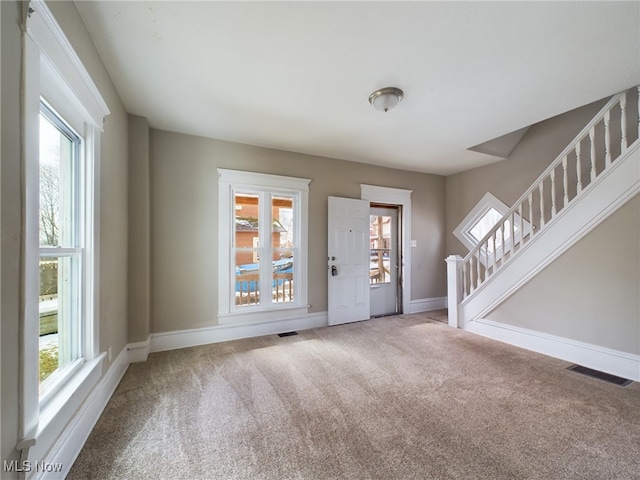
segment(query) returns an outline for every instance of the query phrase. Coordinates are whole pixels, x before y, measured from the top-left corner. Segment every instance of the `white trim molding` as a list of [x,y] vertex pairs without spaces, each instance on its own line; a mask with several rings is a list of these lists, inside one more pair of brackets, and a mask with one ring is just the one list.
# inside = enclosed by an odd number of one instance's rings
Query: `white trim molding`
[[[65,478],[111,397],[127,369],[129,364],[127,351],[125,347],[118,355],[107,371],[101,378],[63,430],[46,456],[42,460],[38,459],[43,465],[62,466],[59,472],[35,471],[27,479],[56,479]],[[99,360],[103,360],[106,354],[102,354]]]
[[402,313],[411,313],[411,301],[410,297],[411,287],[411,254],[412,250],[411,245],[411,217],[412,213],[411,202],[411,198],[412,190],[408,190],[388,187],[361,184],[361,200],[367,200],[370,202],[401,206],[401,224],[402,244],[401,248],[402,262]]
[[193,329],[164,332],[152,334],[150,349],[151,353],[214,343],[280,333],[328,326],[328,315],[326,311],[317,313],[311,313],[297,318],[268,322],[261,322],[252,324],[232,325],[222,325]]
[[410,314],[426,312],[434,310],[444,309],[447,308],[447,296],[443,297],[438,297],[421,299],[411,300],[410,305],[409,311],[404,313]]
[[145,362],[147,359],[150,352],[151,336],[150,334],[147,339],[143,341],[128,344],[126,348],[128,352],[128,362],[131,363]]
[[[308,221],[309,189],[310,179],[224,169],[218,168],[218,224],[219,228],[218,241],[218,322],[222,324],[234,324],[255,323],[259,320],[268,322],[279,315],[299,316],[308,313]],[[236,302],[236,275],[235,256],[231,253],[234,246],[234,196],[236,189],[254,193],[265,199],[274,194],[290,195],[294,203],[294,247],[295,266],[293,280],[295,287],[295,295],[292,301],[285,303],[272,303],[270,297],[256,305],[237,307]],[[271,274],[271,265],[260,262],[260,278],[263,286],[270,282]],[[271,239],[270,222],[261,222],[260,239]],[[270,200],[261,204],[259,218],[271,218]],[[267,252],[270,246],[266,240],[258,251]],[[292,314],[292,308],[298,309]]]
[[578,341],[493,321],[486,319],[480,319],[465,325],[465,330],[512,345],[536,352],[635,381],[640,381],[640,356]]
[[85,120],[90,119],[92,124],[102,130],[104,118],[111,112],[93,81],[44,0],[31,0],[28,6],[34,10],[29,15],[27,22],[27,33],[37,45],[45,64],[44,68],[55,70],[66,79],[62,89],[67,101],[71,102],[76,110],[82,112]]

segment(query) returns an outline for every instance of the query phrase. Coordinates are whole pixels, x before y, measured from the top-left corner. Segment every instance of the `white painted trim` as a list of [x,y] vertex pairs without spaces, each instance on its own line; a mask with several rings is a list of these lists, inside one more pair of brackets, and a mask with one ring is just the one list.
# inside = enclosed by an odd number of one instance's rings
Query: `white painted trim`
[[411,258],[412,250],[411,243],[412,239],[411,236],[412,232],[411,221],[412,214],[411,201],[412,190],[408,190],[388,187],[361,184],[361,199],[376,203],[379,203],[402,206],[402,239],[401,254],[403,259],[402,266],[402,312],[407,313],[411,312],[411,279],[412,273],[411,264]]
[[493,310],[552,262],[583,238],[632,198],[640,192],[640,140],[636,140],[630,149],[599,176],[597,181],[583,190],[582,194],[565,208],[521,249],[517,251],[505,266],[460,303],[459,308],[459,323],[464,324],[483,317]]
[[150,352],[151,338],[150,334],[145,341],[137,342],[128,344],[126,348],[128,351],[128,362],[131,363],[145,362],[147,359]]
[[479,319],[466,325],[465,330],[506,343],[601,371],[636,381],[640,381],[640,355],[636,355],[557,336],[483,319]]
[[459,240],[470,250],[476,246],[478,242],[469,232],[482,217],[492,208],[503,215],[509,211],[510,207],[488,191],[475,205],[453,231],[454,236]]
[[27,33],[38,46],[41,53],[49,61],[65,80],[64,84],[68,100],[72,102],[77,109],[82,112],[86,120],[91,119],[91,123],[102,130],[104,117],[110,113],[107,105],[75,51],[44,0],[30,0],[30,7],[35,10],[29,17],[27,21]]
[[107,371],[101,378],[82,405],[66,426],[47,455],[42,461],[46,464],[62,464],[63,470],[57,473],[41,473],[27,478],[42,479],[56,479],[65,478],[68,473],[107,404],[127,369],[129,364],[127,348],[124,348],[118,355]]
[[[488,191],[453,231],[453,234],[466,246],[468,250],[473,250],[478,244],[481,239],[476,239],[470,232],[488,211],[493,208],[503,217],[511,208]],[[514,232],[515,239],[505,239],[505,245],[496,245],[496,254],[500,257],[504,248],[504,253],[508,253],[514,241],[519,241],[523,233],[527,236],[531,230],[530,223],[522,218],[514,212],[512,220],[515,227],[519,229],[519,225],[523,224],[523,232],[518,231]],[[481,247],[480,256],[476,255],[484,265],[487,259],[492,263],[494,253],[487,252],[487,248]],[[510,232],[504,231],[510,235]]]
[[39,422],[37,431],[34,437],[37,442],[28,450],[28,460],[33,463],[42,461],[57,444],[64,439],[69,424],[73,422],[77,411],[89,397],[101,378],[106,352],[93,360],[86,362],[60,389],[44,408],[39,412]]
[[[307,308],[308,298],[308,224],[309,190],[310,179],[224,169],[218,169],[218,223],[219,227],[218,242],[218,308],[219,322],[240,324],[255,322],[256,317],[263,321],[269,321],[268,315],[274,315],[291,307],[300,309]],[[296,230],[294,235],[297,240],[296,266],[294,270],[294,283],[296,287],[295,300],[283,308],[282,304],[270,303],[270,299],[265,304],[240,309],[235,306],[235,290],[231,288],[235,283],[235,266],[231,252],[234,230],[230,228],[233,224],[233,193],[235,189],[246,189],[263,194],[282,193],[292,195],[297,205],[295,222]],[[263,265],[261,277],[263,280],[269,277],[268,265]],[[268,204],[263,204],[264,211],[269,211]],[[262,235],[271,235],[263,230]],[[263,224],[263,229],[268,228]]]
[[410,307],[408,312],[405,313],[411,314],[418,313],[447,308],[447,296],[443,297],[439,297],[420,299],[410,301]]
[[240,339],[287,332],[328,326],[328,312],[320,312],[308,314],[299,318],[268,322],[238,325],[219,325],[203,328],[155,333],[151,335],[151,352],[157,352]]

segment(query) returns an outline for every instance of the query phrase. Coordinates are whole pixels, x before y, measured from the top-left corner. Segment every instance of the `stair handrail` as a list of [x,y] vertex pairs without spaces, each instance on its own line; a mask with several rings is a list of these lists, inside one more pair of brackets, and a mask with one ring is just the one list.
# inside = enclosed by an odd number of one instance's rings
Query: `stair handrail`
[[[556,169],[571,152],[575,150],[577,145],[585,139],[593,128],[604,119],[606,114],[614,108],[626,94],[628,90],[625,90],[614,95],[561,152],[551,164],[544,170],[524,193],[518,199],[508,211],[501,218],[482,238],[470,252],[465,256],[460,265],[461,270],[471,262],[474,257],[477,257],[479,262],[482,248],[493,236],[498,230],[502,229],[506,222],[515,214],[519,211],[520,207],[539,186],[545,180],[551,176],[551,172]],[[462,292],[463,298],[467,296],[466,289],[465,287]],[[478,278],[477,283],[479,287],[482,282]],[[471,287],[469,294],[475,289]],[[623,149],[620,153],[620,156],[624,153]],[[531,233],[533,233],[533,224],[531,228]],[[637,87],[640,95],[640,86]],[[528,220],[532,222],[533,218]],[[511,238],[512,243],[515,240]]]

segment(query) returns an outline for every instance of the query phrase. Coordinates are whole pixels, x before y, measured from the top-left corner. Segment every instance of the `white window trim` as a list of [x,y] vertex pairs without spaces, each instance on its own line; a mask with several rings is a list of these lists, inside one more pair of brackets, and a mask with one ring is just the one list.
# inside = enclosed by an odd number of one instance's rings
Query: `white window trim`
[[[310,179],[224,169],[218,169],[219,209],[218,295],[218,323],[223,324],[247,324],[297,318],[308,313],[308,197]],[[231,227],[233,219],[233,192],[242,189],[263,189],[276,193],[297,195],[299,202],[298,228],[300,255],[295,264],[298,276],[296,280],[296,300],[294,304],[273,304],[257,306],[244,309],[236,309],[232,297],[231,287],[233,283],[231,275],[235,269],[230,251],[233,244],[234,229]]]
[[[483,216],[492,208],[499,212],[503,217],[511,208],[488,191],[454,230],[453,233],[470,251],[477,246],[478,242],[474,236],[470,234],[470,231]],[[516,232],[516,238],[523,234],[527,235],[530,231],[530,224],[526,220],[522,220],[522,224],[524,228],[524,232]],[[480,260],[483,264],[487,258],[491,261],[493,257],[494,253],[487,253],[483,248],[480,255]],[[514,212],[513,217],[514,224],[520,226],[521,217]],[[502,245],[495,250],[501,251],[503,247]],[[507,248],[504,253],[508,252],[510,248]],[[508,247],[510,243],[506,242]]]
[[[23,452],[21,458],[37,461],[43,458],[63,430],[72,415],[100,378],[101,365],[107,353],[99,354],[99,305],[98,298],[99,258],[100,138],[104,117],[110,113],[97,88],[51,12],[43,0],[32,0],[29,4],[30,13],[25,20],[23,78],[23,157],[26,186],[25,190],[24,277],[25,298],[22,335],[23,361],[21,365],[21,395],[20,441],[16,447]],[[83,362],[66,382],[58,386],[57,392],[49,396],[45,405],[40,399],[38,370],[39,360],[39,318],[37,301],[39,290],[39,222],[38,215],[39,193],[39,128],[40,100],[47,90],[47,96],[56,96],[53,107],[59,110],[64,103],[61,114],[83,138],[83,155],[88,161],[84,163],[85,191],[86,204],[93,206],[81,220],[85,225],[86,238],[84,244],[87,268],[84,283],[86,291],[83,313],[88,320],[83,323]]]

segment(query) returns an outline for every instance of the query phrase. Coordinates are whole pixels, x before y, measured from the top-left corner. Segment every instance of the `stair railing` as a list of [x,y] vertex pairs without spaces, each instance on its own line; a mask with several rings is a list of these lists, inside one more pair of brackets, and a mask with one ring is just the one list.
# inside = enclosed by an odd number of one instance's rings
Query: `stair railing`
[[[560,212],[592,185],[596,179],[611,166],[613,162],[627,151],[630,145],[640,138],[640,86],[615,95],[606,104],[515,203],[512,207],[478,243],[464,259],[458,259],[453,263],[457,278],[448,284],[455,286],[457,300],[462,301],[483,285],[534,238],[541,234]],[[627,108],[627,100],[630,95],[637,102],[637,111]],[[619,138],[619,142],[612,143],[612,137]]]

